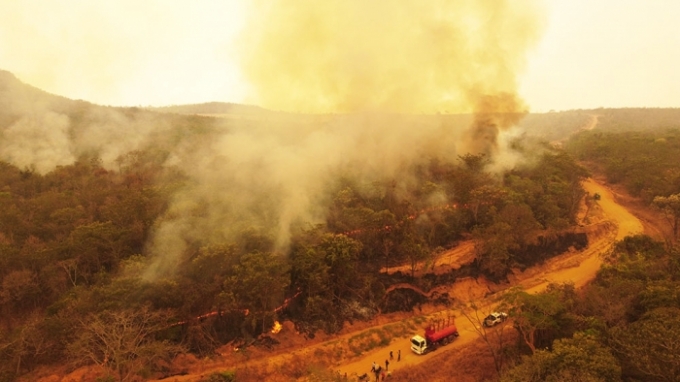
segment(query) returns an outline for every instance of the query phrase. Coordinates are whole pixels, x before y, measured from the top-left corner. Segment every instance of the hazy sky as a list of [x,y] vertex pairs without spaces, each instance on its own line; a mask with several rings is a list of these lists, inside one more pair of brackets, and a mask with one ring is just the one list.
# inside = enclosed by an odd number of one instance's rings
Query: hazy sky
[[[247,0],[197,0],[183,1],[143,0],[60,0],[0,0],[0,69],[10,70],[23,81],[53,93],[106,105],[164,105],[218,101],[247,102],[248,85],[239,71],[236,58],[238,33],[244,26],[244,15],[248,6]],[[532,111],[540,111],[606,107],[680,107],[680,0],[545,0],[545,30],[538,45],[528,53],[526,70],[518,75],[521,94]]]

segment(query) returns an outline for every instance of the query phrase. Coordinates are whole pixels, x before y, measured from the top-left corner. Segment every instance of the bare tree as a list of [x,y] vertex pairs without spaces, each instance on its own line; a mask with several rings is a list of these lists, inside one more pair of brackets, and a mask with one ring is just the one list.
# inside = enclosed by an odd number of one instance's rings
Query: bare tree
[[[3,332],[0,328],[0,358],[5,362],[7,368],[11,363],[15,373],[19,375],[22,369],[31,369],[37,365],[39,359],[49,353],[54,348],[56,344],[46,336],[44,329],[44,317],[36,311],[22,318],[23,324],[13,330],[8,332]],[[1,368],[4,362],[0,362]]]
[[157,331],[167,326],[169,316],[167,312],[153,311],[146,307],[136,310],[106,311],[88,316],[85,320],[79,320],[80,334],[76,341],[69,345],[69,352],[78,362],[92,362],[115,372],[119,381],[127,381],[137,372],[146,366],[159,359],[167,359],[185,350],[181,346],[162,341],[156,340],[154,336]]
[[78,264],[76,259],[71,259],[67,260],[56,262],[67,274],[69,279],[74,287],[76,286],[77,282],[78,275],[77,270]]
[[460,307],[460,312],[472,325],[474,332],[482,339],[494,361],[495,370],[500,378],[504,363],[503,351],[506,341],[505,332],[505,328],[508,322],[507,320],[502,320],[499,324],[492,327],[487,327],[484,323],[486,315],[480,312],[480,308],[473,299],[468,305]]

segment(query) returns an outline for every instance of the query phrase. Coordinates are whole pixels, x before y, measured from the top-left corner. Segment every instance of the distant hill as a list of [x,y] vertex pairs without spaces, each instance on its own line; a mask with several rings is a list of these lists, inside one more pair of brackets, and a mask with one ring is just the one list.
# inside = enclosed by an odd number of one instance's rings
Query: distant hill
[[574,133],[579,131],[592,129],[612,133],[634,131],[651,131],[673,129],[680,129],[680,108],[630,108],[608,109],[601,108],[589,110],[585,109],[543,113],[534,113],[527,115],[518,125],[531,135],[535,135],[549,141],[564,140]]
[[[630,108],[608,109],[584,109],[543,113],[531,113],[525,116],[519,123],[519,127],[530,135],[539,137],[548,141],[557,141],[566,139],[572,134],[585,129],[595,129],[609,132],[640,131],[680,128],[680,108]],[[289,120],[298,118],[302,121],[307,121],[310,115],[294,114],[272,111],[258,106],[219,102],[207,103],[146,108],[155,112],[222,117],[242,117],[259,118],[285,115]],[[466,126],[472,123],[473,117],[468,114],[446,116],[448,120],[455,122],[456,126]]]
[[36,106],[48,106],[57,112],[61,112],[75,105],[85,106],[83,105],[96,106],[86,101],[76,101],[57,95],[52,94],[22,82],[11,73],[0,69],[0,116],[5,116],[9,114],[22,114]]
[[108,169],[116,166],[116,160],[130,152],[153,152],[160,164],[174,147],[183,142],[194,140],[225,129],[227,121],[204,116],[164,113],[133,107],[117,107],[103,106],[80,100],[74,100],[49,93],[22,82],[9,72],[0,70],[0,161],[12,164],[22,169],[29,168],[44,174],[59,166],[70,164],[81,158],[98,157]]
[[[0,69],[0,132],[3,127],[7,127],[8,123],[29,113],[50,111],[55,113],[62,114],[74,119],[77,124],[80,117],[85,115],[89,117],[89,123],[104,116],[111,116],[105,112],[122,112],[128,116],[158,116],[164,111],[179,114],[200,114],[198,113],[181,113],[170,110],[176,107],[164,108],[154,108],[144,109],[136,107],[118,107],[98,105],[84,100],[75,100],[58,95],[52,94],[30,85],[22,82],[10,72]],[[253,106],[244,106],[244,109],[261,109]],[[240,105],[233,105],[235,110],[241,110]],[[103,112],[102,116],[97,116],[97,112]],[[188,109],[193,105],[186,105]]]
[[680,128],[680,108],[622,108],[620,109],[599,109],[591,110],[590,112],[599,116],[598,128],[611,132],[638,131],[648,131],[657,130],[676,129]]
[[210,102],[206,103],[181,105],[176,105],[161,107],[150,107],[145,109],[165,113],[188,114],[213,115],[234,114],[248,114],[275,113],[271,111],[258,106],[221,102]]
[[[123,111],[127,114],[171,114],[188,116],[225,117],[235,121],[258,123],[264,120],[271,121],[283,118],[287,121],[298,121],[304,123],[315,123],[332,119],[334,115],[316,116],[273,111],[257,106],[223,102],[216,102],[158,107],[150,107],[141,109],[133,107],[107,107],[80,100],[73,100],[49,93],[22,82],[8,71],[0,70],[0,130],[37,107],[72,116],[90,114],[94,110],[114,110]],[[581,130],[591,128],[607,132],[644,131],[664,129],[680,129],[680,108],[630,108],[608,109],[599,108],[590,110],[586,109],[544,113],[530,113],[520,121],[519,126],[529,134],[550,141],[564,140],[572,134]],[[456,126],[468,126],[473,118],[468,114],[445,116],[447,120],[455,122]]]
[[0,127],[6,126],[3,120],[12,120],[11,116],[17,116],[23,114],[37,106],[62,114],[70,114],[76,109],[96,109],[121,110],[138,112],[146,112],[189,115],[212,115],[216,116],[233,114],[238,115],[272,113],[277,113],[257,106],[220,102],[214,102],[195,104],[140,108],[134,107],[119,107],[103,106],[80,100],[74,100],[47,92],[20,81],[15,75],[8,71],[0,70]]

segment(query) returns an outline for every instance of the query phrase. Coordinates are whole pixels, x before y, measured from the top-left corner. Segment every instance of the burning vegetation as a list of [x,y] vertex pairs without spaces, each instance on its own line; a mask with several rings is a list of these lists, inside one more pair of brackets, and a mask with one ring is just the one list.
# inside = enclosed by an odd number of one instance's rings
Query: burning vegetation
[[283,328],[283,326],[278,322],[280,321],[275,321],[273,326],[271,330],[271,333],[274,334],[278,334]]
[[[169,115],[133,108],[107,108],[53,96],[22,84],[10,75],[0,75],[0,220],[2,337],[0,370],[15,375],[70,357],[111,367],[112,344],[94,343],[92,333],[111,333],[117,319],[136,323],[147,330],[128,357],[115,362],[120,375],[131,376],[158,359],[167,359],[181,350],[207,355],[223,344],[280,332],[284,318],[294,322],[299,332],[311,337],[320,331],[338,332],[347,321],[371,318],[385,309],[385,290],[409,276],[380,274],[380,268],[426,261],[432,252],[471,237],[481,243],[476,260],[463,271],[501,281],[513,267],[525,267],[538,260],[526,254],[539,236],[551,237],[574,224],[586,172],[566,153],[528,139],[518,141],[507,134],[529,110],[517,95],[517,76],[543,25],[540,10],[535,2],[442,1],[434,5],[412,0],[388,7],[380,2],[303,0],[295,2],[255,1],[240,51],[243,67],[253,86],[253,102],[281,112],[258,110],[246,120]],[[414,300],[400,294],[394,306],[412,307]],[[461,274],[450,274],[435,281],[447,282]],[[453,330],[435,341],[452,339]]]

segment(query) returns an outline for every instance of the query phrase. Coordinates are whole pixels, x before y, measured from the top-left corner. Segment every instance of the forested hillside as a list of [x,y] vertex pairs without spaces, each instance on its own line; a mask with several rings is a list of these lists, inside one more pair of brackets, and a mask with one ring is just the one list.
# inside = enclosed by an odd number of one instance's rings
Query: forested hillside
[[[45,365],[103,364],[119,381],[165,375],[173,355],[186,352],[207,356],[226,343],[250,345],[277,320],[288,319],[305,335],[339,332],[346,322],[368,319],[381,312],[411,309],[425,297],[386,291],[391,285],[407,282],[426,290],[460,277],[485,275],[490,280],[503,281],[512,268],[526,268],[571,247],[578,205],[584,194],[581,182],[588,174],[574,159],[600,162],[613,181],[633,179],[630,188],[672,215],[678,187],[676,132],[608,135],[599,132],[602,116],[594,130],[581,133],[567,145],[568,152],[527,136],[491,148],[488,154],[467,152],[458,143],[464,136],[457,131],[471,116],[405,116],[393,115],[325,116],[283,115],[250,109],[255,117],[222,119],[180,114],[188,109],[173,109],[172,115],[134,108],[111,108],[51,95],[19,82],[10,73],[0,73],[0,380],[12,381]],[[381,274],[381,268],[426,262],[436,253],[470,239],[476,241],[476,261],[444,275],[422,279],[413,274]],[[589,110],[527,117],[524,123],[535,126],[527,135],[550,131],[551,122],[559,140],[594,121]],[[573,325],[550,338],[540,335],[541,345],[589,327]],[[223,111],[220,104],[203,111]],[[626,322],[634,325],[644,312]]]
[[[146,257],[145,242],[156,221],[166,209],[170,190],[157,179],[158,167],[140,155],[126,157],[119,171],[104,170],[96,159],[82,160],[43,175],[2,164],[1,228],[2,232],[2,298],[3,362],[6,378],[25,372],[40,364],[54,362],[103,362],[110,352],[139,352],[134,348],[119,349],[93,340],[97,330],[115,330],[113,319],[139,323],[146,336],[144,341],[134,346],[154,351],[148,357],[168,357],[179,351],[178,344],[193,352],[209,352],[214,347],[239,337],[248,338],[268,329],[275,318],[288,317],[310,335],[316,330],[338,331],[345,320],[366,318],[374,314],[390,281],[377,273],[381,266],[424,259],[439,246],[449,246],[470,232],[485,240],[475,271],[501,279],[511,266],[533,261],[520,254],[540,230],[559,230],[569,226],[580,191],[580,172],[567,155],[547,152],[542,156],[540,166],[511,172],[502,179],[494,179],[481,171],[482,158],[469,156],[454,164],[431,164],[406,197],[397,195],[390,185],[373,184],[368,191],[358,192],[360,185],[347,181],[338,186],[327,224],[299,229],[287,253],[272,252],[272,237],[254,229],[244,232],[238,241],[219,243],[197,242],[186,251],[177,273],[148,283],[142,275],[150,260]],[[285,311],[273,311],[285,297],[297,296]],[[426,202],[435,195],[449,202],[432,206]],[[222,313],[204,320],[191,319],[214,310]],[[133,370],[125,360],[116,367]]]
[[[565,150],[613,183],[621,185],[650,208],[661,211],[676,238],[667,238],[665,243],[653,241],[649,236],[627,237],[607,253],[605,262],[594,281],[579,291],[569,284],[550,285],[543,293],[532,294],[516,287],[503,296],[499,309],[509,312],[516,340],[509,343],[497,331],[485,334],[492,340],[485,345],[499,357],[493,360],[502,365],[495,377],[502,381],[677,381],[680,374],[680,363],[676,354],[680,354],[680,333],[677,320],[680,315],[680,253],[677,246],[678,224],[680,217],[680,137],[677,129],[665,129],[643,122],[638,129],[627,127],[605,133],[599,128],[577,133],[564,145]],[[395,375],[395,380],[411,380],[427,372],[426,367],[417,367]]]
[[548,141],[563,141],[579,131],[593,129],[597,132],[616,133],[622,132],[645,131],[653,132],[680,128],[680,108],[635,108],[605,109],[573,110],[543,113],[530,113],[518,125],[529,134],[541,137]]
[[672,228],[676,239],[678,235],[678,227],[680,219],[680,152],[680,130],[676,129],[650,131],[642,128],[642,131],[636,131],[616,133],[606,133],[594,131],[583,132],[573,137],[564,148],[581,161],[588,161],[595,167],[600,168],[610,182],[622,184],[633,195],[663,212]]
[[563,147],[576,158],[605,175],[609,182],[623,185],[627,191],[664,215],[675,236],[665,243],[655,242],[647,236],[627,237],[610,252],[596,279],[581,291],[575,291],[571,285],[553,285],[543,294],[533,295],[518,290],[506,296],[505,303],[514,318],[515,328],[519,334],[517,348],[524,349],[522,358],[508,361],[517,365],[502,373],[500,381],[552,381],[575,380],[628,381],[677,381],[680,374],[680,363],[675,355],[680,353],[680,333],[677,320],[680,314],[680,255],[677,245],[680,202],[680,134],[677,128],[678,118],[675,109],[650,114],[648,119],[643,118],[645,109],[617,110],[609,114],[608,126],[576,134]]
[[520,291],[508,298],[519,332],[523,335],[531,333],[534,341],[524,341],[530,336],[520,336],[519,346],[525,348],[530,355],[524,356],[521,363],[504,374],[500,381],[570,381],[574,380],[627,381],[639,380],[650,381],[676,381],[680,372],[680,363],[675,355],[680,352],[680,300],[677,295],[680,288],[680,253],[676,250],[665,249],[662,243],[654,242],[647,236],[626,237],[615,247],[594,282],[581,291],[576,291],[569,285],[554,285],[542,294],[530,295]]
[[[484,274],[495,280],[503,279],[511,267],[526,267],[555,253],[540,251],[541,237],[554,237],[574,223],[577,204],[583,192],[579,181],[587,174],[566,153],[535,142],[516,143],[513,151],[532,159],[500,173],[490,173],[491,157],[470,154],[420,159],[401,172],[389,172],[372,178],[351,169],[332,170],[333,179],[323,185],[324,220],[293,220],[286,243],[280,242],[280,215],[272,221],[273,202],[285,201],[265,184],[248,190],[255,198],[241,199],[232,189],[216,187],[236,199],[216,200],[200,185],[195,173],[214,166],[209,158],[192,156],[217,141],[242,134],[227,122],[203,117],[159,114],[143,110],[108,108],[52,96],[7,77],[2,81],[0,193],[0,296],[1,322],[0,365],[2,380],[11,380],[45,364],[105,364],[120,380],[130,380],[161,371],[164,361],[182,351],[209,355],[216,347],[234,340],[247,342],[270,329],[275,319],[290,318],[303,333],[336,332],[349,320],[370,318],[382,309],[410,309],[416,301],[387,306],[383,296],[390,284],[408,279],[417,284],[409,275],[380,275],[380,267],[423,261],[439,249],[453,246],[463,237],[479,240],[478,260],[460,272]],[[238,200],[248,200],[250,213],[238,222],[213,212],[239,214]],[[181,224],[197,224],[199,230],[181,229],[182,242],[176,245],[177,234],[162,236]],[[263,130],[265,122],[277,132],[276,121],[254,121],[239,129]],[[27,134],[42,134],[47,143],[41,146],[26,140]],[[223,219],[226,225],[203,226],[206,219]],[[197,162],[182,162],[183,154]],[[170,252],[174,257],[159,263]]]
[[[524,134],[538,137],[548,142],[563,141],[579,131],[594,129],[598,132],[616,133],[625,132],[654,132],[672,129],[680,129],[680,108],[632,108],[610,109],[586,109],[541,113],[530,113],[523,117],[516,126]],[[227,117],[259,116],[259,118],[270,118],[275,115],[295,115],[293,114],[275,112],[253,106],[214,102],[209,103],[150,108],[147,110],[188,115],[217,115]],[[462,128],[471,124],[474,116],[470,114],[459,114],[455,115],[446,115],[447,123],[458,128]],[[310,116],[296,115],[297,119],[307,118]]]
[[663,130],[651,132],[641,132],[608,133],[595,131],[583,132],[573,137],[565,147],[570,152],[579,160],[588,161],[600,167],[610,182],[623,184],[635,196],[639,196],[650,203],[655,195],[666,195],[680,191],[680,164],[677,156],[680,149],[680,130]]
[[414,381],[426,375],[433,380],[445,380],[453,374],[457,380],[478,380],[482,375],[489,380],[508,382],[576,381],[677,381],[680,365],[676,355],[680,350],[680,331],[677,326],[680,309],[679,289],[680,253],[644,235],[626,237],[608,252],[605,262],[595,279],[583,288],[576,290],[572,284],[551,284],[541,293],[530,293],[518,287],[510,289],[500,299],[498,309],[509,313],[510,319],[493,328],[475,334],[480,337],[478,351],[440,354],[435,360],[394,372],[394,381]]

